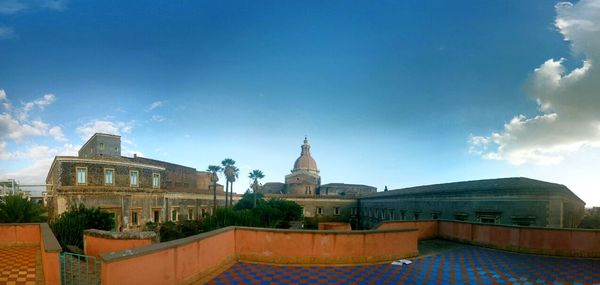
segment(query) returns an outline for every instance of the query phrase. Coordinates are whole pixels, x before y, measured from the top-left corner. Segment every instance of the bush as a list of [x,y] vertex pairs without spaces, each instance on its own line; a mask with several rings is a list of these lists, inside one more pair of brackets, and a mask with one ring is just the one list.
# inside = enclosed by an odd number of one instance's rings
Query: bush
[[27,199],[20,194],[13,195],[10,195],[0,198],[0,223],[22,223],[43,222],[47,220],[44,214],[46,211],[42,206]]
[[111,213],[97,208],[86,208],[82,203],[78,206],[72,206],[70,210],[62,214],[54,221],[50,223],[50,227],[61,245],[64,249],[68,245],[73,245],[83,249],[83,232],[87,229],[112,230],[115,226],[115,222]]

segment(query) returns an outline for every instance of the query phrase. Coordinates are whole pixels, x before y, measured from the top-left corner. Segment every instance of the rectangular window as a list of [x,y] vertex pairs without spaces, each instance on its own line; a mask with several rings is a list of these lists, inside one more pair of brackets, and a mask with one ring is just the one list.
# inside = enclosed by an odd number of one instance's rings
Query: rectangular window
[[155,223],[159,223],[160,221],[160,210],[154,210],[153,213],[153,222]]
[[105,185],[113,185],[114,181],[114,169],[105,169],[104,172],[105,180],[104,178]]
[[202,218],[206,217],[206,211],[203,207],[203,209],[201,209],[201,216]]
[[178,221],[178,209],[172,209],[171,212],[171,221],[175,221],[174,222]]
[[338,207],[334,207],[334,215],[340,215],[340,208]]
[[153,188],[159,188],[160,184],[160,174],[156,173],[153,173],[152,179],[153,177],[152,182]]
[[317,213],[318,215],[322,215],[323,213],[323,208],[321,207],[317,207]]
[[131,214],[131,224],[134,225],[138,225],[138,212],[136,211],[132,211]]
[[99,149],[102,150],[104,150],[104,143],[100,143],[99,145]]
[[77,184],[81,185],[85,185],[87,182],[87,168],[78,168],[80,167],[76,168],[77,178]]
[[130,173],[130,186],[135,187],[139,186],[138,185],[138,176],[139,172],[136,170],[131,170]]
[[194,209],[190,208],[188,208],[188,220],[193,220],[194,218]]

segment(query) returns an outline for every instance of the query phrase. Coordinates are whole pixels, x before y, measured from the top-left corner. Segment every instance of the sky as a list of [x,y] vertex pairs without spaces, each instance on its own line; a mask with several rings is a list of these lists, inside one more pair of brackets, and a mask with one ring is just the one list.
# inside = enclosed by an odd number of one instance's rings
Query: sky
[[43,184],[54,155],[73,155],[95,131],[121,135],[123,155],[138,155],[204,170],[226,158],[235,159],[241,174],[233,190],[240,194],[249,187],[248,173],[255,168],[265,172],[264,182],[283,182],[300,153],[301,141],[307,136],[324,183],[338,182],[363,184],[392,189],[429,184],[504,177],[527,177],[566,185],[590,206],[600,206],[600,69],[600,0],[583,0],[574,3],[550,1],[461,1],[149,1],[142,4],[132,1],[0,0],[0,179],[14,178],[22,184]]

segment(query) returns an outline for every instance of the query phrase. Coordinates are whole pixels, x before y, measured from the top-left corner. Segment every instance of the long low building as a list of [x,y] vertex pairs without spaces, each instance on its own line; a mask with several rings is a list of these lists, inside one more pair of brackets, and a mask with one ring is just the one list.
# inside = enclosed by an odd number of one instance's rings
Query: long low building
[[370,228],[383,221],[390,220],[444,219],[510,225],[568,228],[577,227],[583,216],[585,203],[564,185],[552,183],[521,177],[510,178],[491,179],[420,186],[382,192],[358,198],[359,215],[360,223],[363,228]]

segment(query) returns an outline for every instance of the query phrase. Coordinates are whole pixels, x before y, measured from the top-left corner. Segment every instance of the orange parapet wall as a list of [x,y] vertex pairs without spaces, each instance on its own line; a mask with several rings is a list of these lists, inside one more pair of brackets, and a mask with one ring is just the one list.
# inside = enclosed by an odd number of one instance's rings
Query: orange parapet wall
[[417,243],[417,237],[418,233],[416,229],[401,229],[366,231],[301,231],[239,227],[236,230],[236,250],[240,260],[265,262],[283,264],[344,264],[389,261],[400,258],[418,256]]
[[59,269],[59,255],[62,250],[58,242],[49,227],[46,223],[33,223],[29,224],[0,224],[0,246],[22,245],[39,247],[41,255],[41,260],[45,284],[56,285],[60,284]]
[[351,226],[349,223],[333,222],[321,222],[319,223],[318,224],[318,230],[352,230]]
[[388,261],[400,258],[418,256],[417,243],[417,229],[399,229],[368,231],[318,231],[286,230],[238,227],[230,227],[173,241],[117,252],[100,255],[102,262],[102,284],[189,284],[200,280],[238,260],[249,261],[257,261],[287,264],[319,263],[324,264],[343,264]]
[[84,251],[86,255],[95,256],[105,253],[113,252],[145,246],[149,245],[155,242],[157,238],[155,232],[136,232],[126,233],[105,231],[95,230],[86,230],[84,233]]
[[439,234],[438,221],[436,220],[429,220],[425,221],[389,221],[383,222],[374,228],[381,230],[386,229],[409,228],[416,228],[418,231],[418,239],[420,240],[436,238]]

